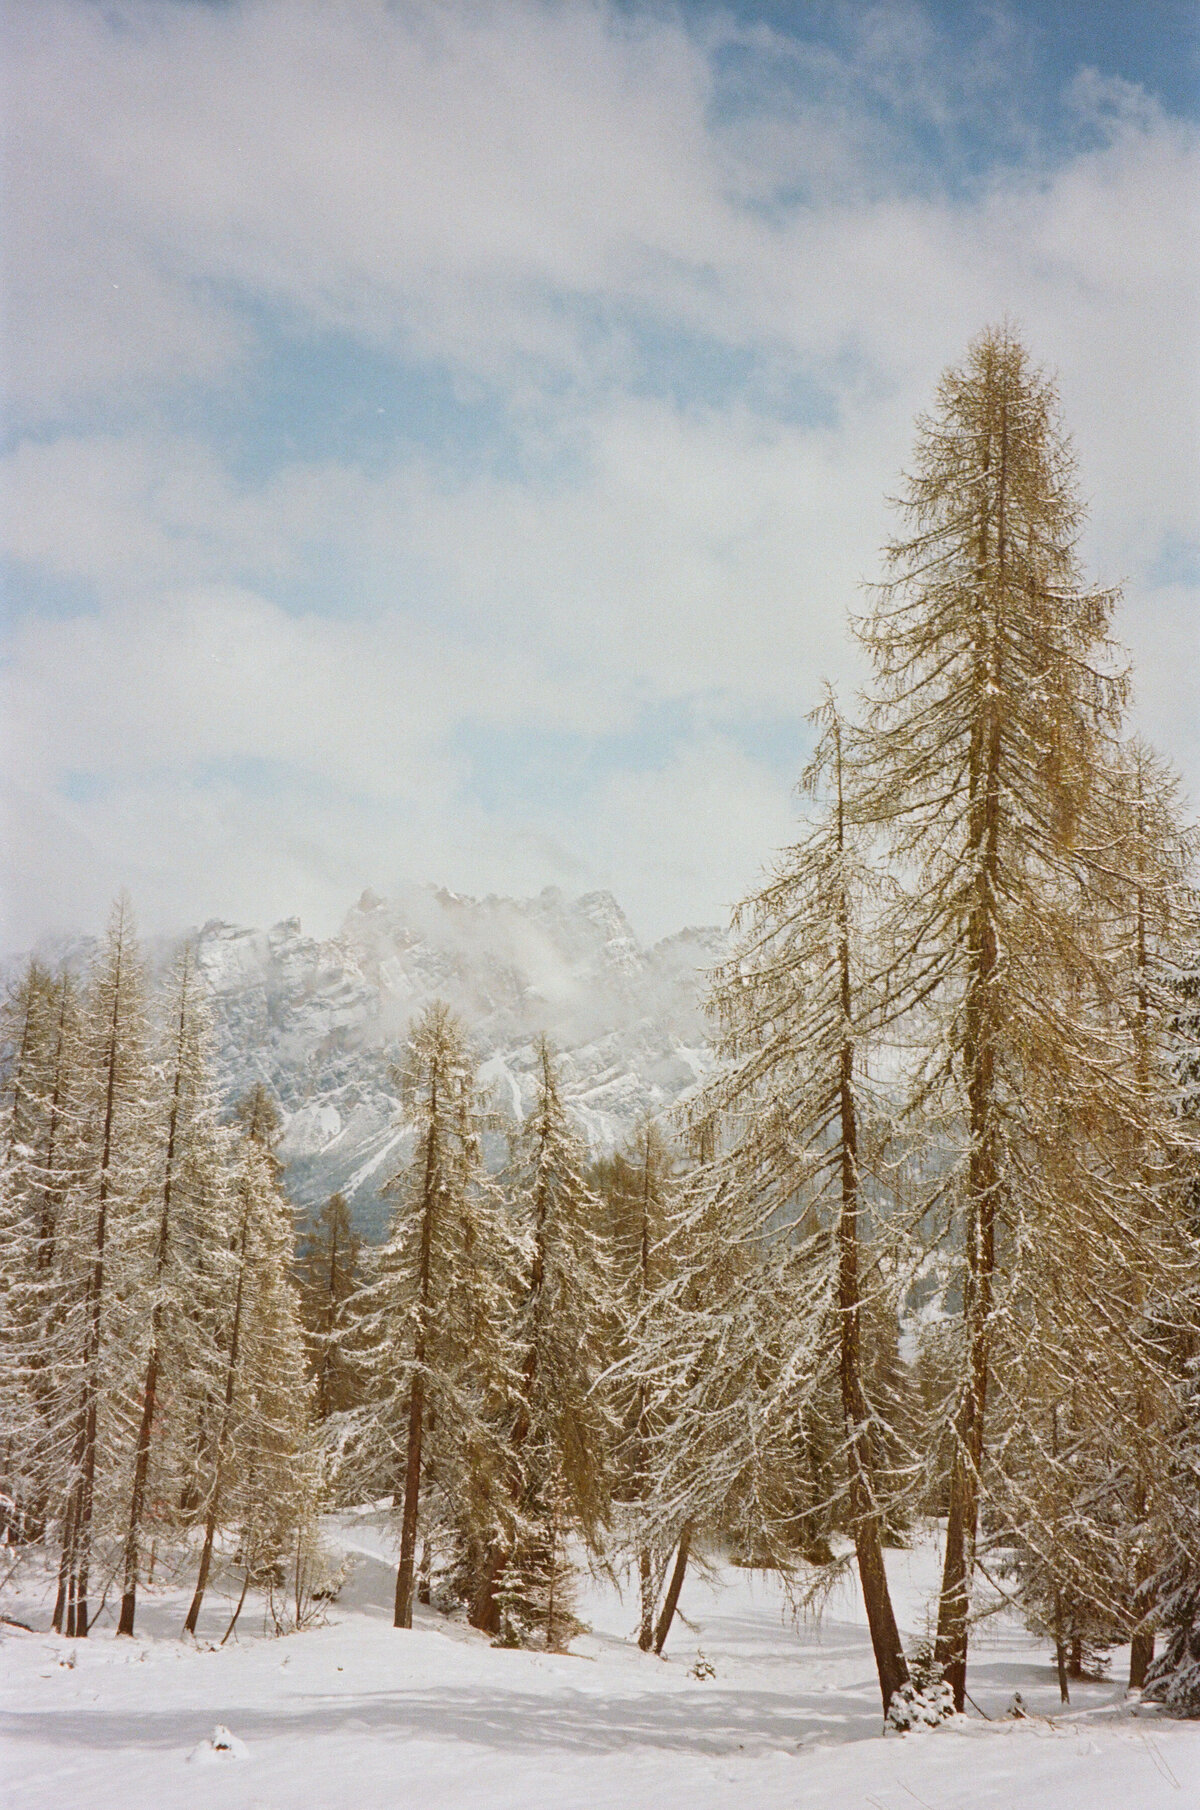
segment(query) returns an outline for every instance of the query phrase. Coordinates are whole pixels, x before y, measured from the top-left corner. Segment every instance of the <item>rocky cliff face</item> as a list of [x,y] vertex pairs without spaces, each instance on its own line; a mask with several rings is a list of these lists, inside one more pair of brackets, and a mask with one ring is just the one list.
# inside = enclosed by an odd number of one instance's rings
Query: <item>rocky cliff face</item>
[[410,1136],[399,1118],[391,1067],[410,1020],[433,998],[444,998],[461,1014],[480,1050],[481,1077],[502,1110],[522,1117],[533,1097],[534,1040],[545,1030],[562,1054],[566,1094],[588,1140],[598,1150],[617,1144],[644,1111],[663,1111],[694,1084],[711,1066],[700,1005],[704,971],[725,952],[725,937],[715,929],[687,930],[643,950],[612,895],[597,891],[569,901],[555,888],[531,900],[477,899],[426,889],[389,902],[365,893],[332,940],[313,940],[293,918],[262,932],[210,921],[198,935],[199,960],[214,996],[221,1091],[234,1098],[257,1080],[265,1081],[279,1102],[286,1124],[279,1154],[286,1164],[288,1191],[299,1206],[318,1204],[335,1188],[345,1193],[365,1234],[378,1237],[387,1217],[379,1192],[405,1155]]

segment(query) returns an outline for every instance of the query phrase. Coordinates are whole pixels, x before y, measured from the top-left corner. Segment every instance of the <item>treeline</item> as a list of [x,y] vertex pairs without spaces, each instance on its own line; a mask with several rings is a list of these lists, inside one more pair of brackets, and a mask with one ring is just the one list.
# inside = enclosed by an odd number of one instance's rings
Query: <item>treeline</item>
[[51,1545],[59,1556],[53,1628],[85,1637],[101,1602],[120,1594],[119,1631],[134,1632],[138,1590],[156,1546],[194,1536],[198,1567],[187,1627],[195,1629],[218,1538],[233,1540],[247,1579],[272,1576],[280,1550],[300,1545],[300,1566],[310,1561],[318,1472],[309,1432],[309,1385],[292,1281],[293,1219],[272,1151],[279,1119],[266,1091],[258,1087],[241,1104],[233,1123],[221,1124],[211,1079],[206,1009],[191,950],[183,950],[151,1024],[144,976],[127,901],[115,906],[104,943],[83,979],[31,963],[7,1003],[8,1076],[0,1250],[0,1507],[9,1546]]
[[[413,1155],[388,1187],[393,1223],[383,1246],[360,1252],[337,1196],[305,1230],[293,1284],[265,1096],[221,1127],[203,1077],[201,1007],[185,956],[162,1056],[149,1062],[122,914],[83,994],[31,968],[13,1004],[4,1220],[5,1449],[12,1537],[53,1538],[62,1555],[58,1626],[86,1628],[90,1553],[101,1524],[119,1565],[130,1621],[148,1523],[210,1554],[219,1537],[252,1574],[306,1539],[317,1496],[394,1502],[400,1545],[394,1620],[410,1626],[415,1597],[461,1608],[497,1640],[561,1645],[574,1627],[572,1552],[638,1576],[640,1645],[663,1648],[690,1555],[716,1552],[785,1570],[797,1595],[815,1599],[851,1557],[861,1581],[885,1711],[897,1725],[962,1709],[980,1575],[1015,1599],[1055,1652],[1061,1687],[1128,1640],[1131,1684],[1200,1713],[1200,1432],[1194,1383],[1200,1325],[1200,991],[1192,842],[1167,765],[1127,730],[1128,670],[1110,632],[1115,595],[1084,583],[1075,551],[1081,513],[1053,387],[1006,328],[981,335],[921,423],[884,582],[855,626],[875,675],[854,722],[827,696],[816,713],[806,830],[737,913],[733,951],[711,979],[716,1070],[668,1131],[646,1122],[623,1152],[589,1164],[549,1045],[538,1048],[536,1100],[498,1172],[483,1161],[491,1104],[479,1096],[468,1032],[439,1004],[414,1024],[397,1073]],[[935,1641],[904,1653],[882,1556],[923,1515],[945,1520]]]

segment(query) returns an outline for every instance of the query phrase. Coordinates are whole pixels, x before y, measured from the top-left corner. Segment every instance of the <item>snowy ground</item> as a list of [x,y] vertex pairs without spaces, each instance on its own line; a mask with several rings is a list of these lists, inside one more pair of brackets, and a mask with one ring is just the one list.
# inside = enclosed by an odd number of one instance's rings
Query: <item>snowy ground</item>
[[[849,1588],[831,1601],[819,1627],[792,1624],[775,1578],[730,1569],[721,1589],[690,1579],[665,1662],[639,1653],[630,1640],[634,1603],[594,1589],[583,1607],[594,1628],[564,1657],[495,1650],[481,1637],[423,1609],[411,1634],[390,1627],[391,1542],[373,1516],[331,1521],[330,1543],[357,1561],[326,1626],[286,1639],[263,1638],[262,1604],[247,1604],[235,1643],[213,1651],[230,1611],[214,1593],[196,1647],[174,1638],[186,1603],[182,1589],[154,1589],[138,1612],[145,1631],[134,1641],[115,1639],[111,1612],[85,1643],[0,1626],[0,1801],[6,1810],[109,1810],[528,1810],[914,1810],[1034,1810],[1200,1810],[1200,1727],[1131,1713],[1117,1683],[1076,1686],[1072,1708],[1062,1714],[1049,1657],[1005,1615],[986,1623],[976,1640],[968,1686],[982,1714],[936,1732],[884,1737],[860,1603]],[[910,1631],[921,1633],[937,1557],[930,1547],[888,1556],[899,1613]],[[45,1627],[46,1602],[8,1591],[0,1613]],[[233,1752],[216,1755],[207,1741],[218,1723],[232,1732]],[[1024,1723],[1003,1719],[1015,1689],[1034,1713]],[[692,1677],[699,1649],[715,1670],[715,1678]]]

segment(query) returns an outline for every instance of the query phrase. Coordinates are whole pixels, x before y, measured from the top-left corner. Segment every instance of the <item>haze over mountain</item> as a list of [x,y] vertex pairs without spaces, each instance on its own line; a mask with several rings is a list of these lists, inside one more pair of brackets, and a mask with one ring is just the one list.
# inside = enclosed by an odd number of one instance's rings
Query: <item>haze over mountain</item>
[[379,1236],[387,1214],[379,1192],[404,1156],[406,1140],[392,1069],[409,1022],[432,998],[445,998],[464,1019],[481,1053],[481,1078],[502,1114],[523,1116],[534,1095],[534,1041],[545,1030],[562,1053],[566,1098],[596,1151],[618,1144],[643,1111],[668,1108],[711,1066],[700,1002],[704,970],[725,953],[725,934],[716,928],[686,929],[644,949],[612,894],[594,891],[572,900],[550,887],[533,899],[475,898],[424,888],[389,901],[366,891],[330,940],[310,938],[295,917],[262,931],[210,920],[198,934],[199,962],[213,993],[222,1093],[232,1100],[258,1080],[265,1081],[280,1104],[285,1126],[280,1148],[290,1196],[300,1207],[319,1204],[336,1188],[345,1194],[364,1233]]

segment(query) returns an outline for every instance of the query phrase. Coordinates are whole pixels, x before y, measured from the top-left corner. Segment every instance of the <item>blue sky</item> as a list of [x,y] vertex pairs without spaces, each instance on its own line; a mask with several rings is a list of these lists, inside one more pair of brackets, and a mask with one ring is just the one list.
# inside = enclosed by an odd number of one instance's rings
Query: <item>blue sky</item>
[[826,675],[850,694],[862,675],[844,623],[890,529],[885,502],[940,372],[984,323],[1008,313],[1058,377],[1091,511],[1082,550],[1091,573],[1126,583],[1120,628],[1138,663],[1139,720],[1200,793],[1197,286],[1197,21],[1185,4],[746,4],[667,7],[603,0],[83,3],[0,7],[11,90],[7,124],[4,512],[8,847],[5,947],[98,922],[115,887],[129,884],[148,928],[171,929],[215,915],[262,923],[295,913],[326,933],[364,885],[383,893],[424,880],[479,892],[611,886],[646,937],[722,916],[792,829],[807,714]]

